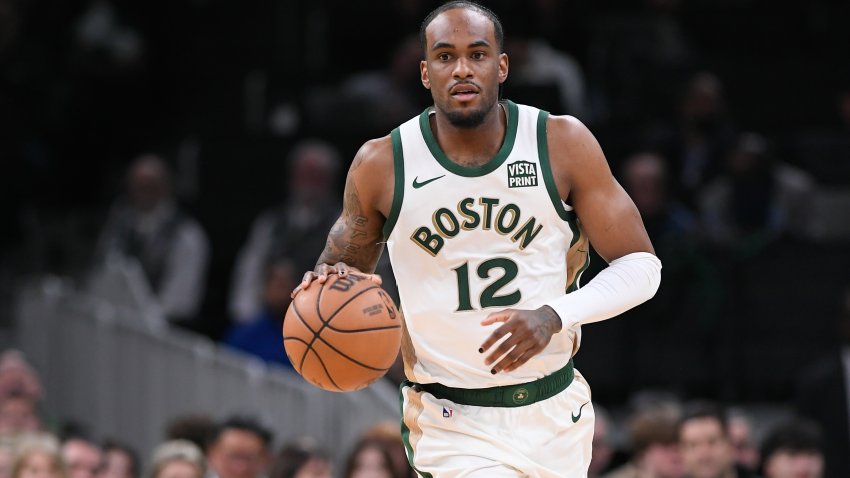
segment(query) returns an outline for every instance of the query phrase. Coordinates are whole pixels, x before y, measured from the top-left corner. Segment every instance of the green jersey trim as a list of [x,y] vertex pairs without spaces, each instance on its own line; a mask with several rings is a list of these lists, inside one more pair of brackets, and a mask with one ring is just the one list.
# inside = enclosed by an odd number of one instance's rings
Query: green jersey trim
[[391,135],[393,150],[394,186],[393,198],[390,210],[383,228],[383,236],[385,241],[388,239],[397,221],[403,201],[404,191],[404,157],[399,127],[392,130]]
[[573,244],[577,239],[576,229],[572,226],[576,216],[574,212],[566,209],[564,204],[560,197],[551,167],[547,137],[547,122],[549,114],[548,112],[541,110],[538,115],[537,124],[537,142],[538,154],[544,182],[551,201],[559,217],[565,221],[570,222],[570,226],[573,231]]
[[506,107],[507,117],[507,128],[504,140],[500,149],[492,159],[481,166],[469,167],[460,165],[450,160],[441,149],[432,131],[429,118],[430,108],[423,111],[420,115],[419,122],[422,135],[431,153],[443,168],[454,174],[465,177],[472,177],[483,176],[495,170],[505,161],[512,151],[515,142],[518,125],[518,108],[516,104],[508,100],[503,103]]

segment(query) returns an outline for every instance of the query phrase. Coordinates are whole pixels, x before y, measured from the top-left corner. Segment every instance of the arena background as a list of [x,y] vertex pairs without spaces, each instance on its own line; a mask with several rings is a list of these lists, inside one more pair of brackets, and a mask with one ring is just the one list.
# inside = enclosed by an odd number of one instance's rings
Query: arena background
[[[633,154],[649,151],[659,154],[668,170],[668,193],[661,209],[683,214],[646,219],[666,272],[657,298],[616,319],[586,327],[576,364],[592,384],[595,400],[620,417],[643,395],[712,399],[765,414],[793,413],[800,386],[818,359],[841,345],[850,258],[850,52],[846,28],[850,4],[839,0],[779,2],[760,0],[537,1],[484,2],[503,17],[513,69],[502,94],[508,99],[579,117],[597,136],[617,177],[625,184],[624,167]],[[72,302],[92,271],[94,244],[113,200],[120,194],[127,165],[142,152],[158,152],[175,168],[174,185],[181,205],[199,221],[209,239],[211,252],[200,314],[171,327],[175,336],[217,344],[229,326],[228,297],[236,256],[259,212],[288,199],[287,157],[294,145],[304,138],[321,138],[336,147],[343,161],[334,186],[340,190],[347,165],[362,141],[379,136],[428,105],[429,96],[418,81],[416,36],[421,19],[438,1],[358,2],[244,0],[111,1],[1,0],[0,5],[0,187],[3,233],[0,237],[3,345],[31,355],[37,368],[56,363],[27,349],[21,334],[39,335],[19,322],[52,293]],[[65,394],[88,395],[50,370],[41,370],[47,395],[44,411],[52,422],[81,421],[80,416],[62,416]],[[686,141],[701,133],[714,148],[699,184],[685,183]],[[783,201],[777,170],[781,166],[803,176],[804,195]],[[104,419],[124,413],[119,383],[96,384],[99,403],[115,408]],[[730,150],[764,156],[764,164],[750,173],[736,176]],[[547,57],[521,74],[521,57],[546,48]],[[80,334],[95,337],[105,321],[81,319]],[[278,402],[273,397],[249,403],[297,409],[311,404]],[[43,325],[61,322],[64,308],[41,304],[52,315]],[[146,454],[155,435],[127,438]],[[66,351],[62,366],[94,364],[73,358],[83,349]],[[327,445],[339,460],[350,443],[348,438]],[[705,191],[723,191],[723,185],[733,190],[724,203]],[[111,429],[108,423],[85,423],[97,434]],[[584,281],[598,271],[602,260],[596,257]],[[267,410],[243,410],[266,418],[278,416]],[[185,397],[174,397],[186,411],[194,407]],[[577,78],[564,92],[556,80]],[[147,416],[161,428],[169,416]]]

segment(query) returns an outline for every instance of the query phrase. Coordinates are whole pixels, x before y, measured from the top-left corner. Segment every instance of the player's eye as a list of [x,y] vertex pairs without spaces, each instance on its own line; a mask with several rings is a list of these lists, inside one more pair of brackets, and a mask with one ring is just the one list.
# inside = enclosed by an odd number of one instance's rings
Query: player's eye
[[438,55],[438,59],[442,61],[447,61],[450,59],[450,55],[447,53],[441,53]]
[[480,60],[484,58],[485,56],[485,54],[483,52],[479,51],[472,53],[472,58],[476,60]]

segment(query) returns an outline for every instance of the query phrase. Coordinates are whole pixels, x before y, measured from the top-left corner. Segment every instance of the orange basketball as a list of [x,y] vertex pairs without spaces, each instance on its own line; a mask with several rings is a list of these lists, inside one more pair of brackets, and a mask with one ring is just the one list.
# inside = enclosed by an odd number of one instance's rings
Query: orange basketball
[[331,274],[323,284],[313,283],[305,290],[300,291],[292,301],[285,315],[283,327],[283,342],[287,354],[296,371],[309,382],[322,389],[339,392],[352,391],[364,388],[384,376],[395,360],[399,351],[401,336],[401,317],[392,299],[387,292],[366,277],[351,274],[341,277],[337,274]]

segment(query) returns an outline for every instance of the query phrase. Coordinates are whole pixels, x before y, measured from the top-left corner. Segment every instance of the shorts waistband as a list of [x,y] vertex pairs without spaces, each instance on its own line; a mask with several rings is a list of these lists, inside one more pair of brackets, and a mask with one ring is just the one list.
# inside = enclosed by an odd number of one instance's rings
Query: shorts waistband
[[459,404],[484,407],[516,407],[529,405],[552,397],[566,389],[574,379],[574,370],[572,358],[568,363],[561,369],[549,375],[533,381],[519,384],[477,389],[470,389],[450,387],[438,383],[420,384],[411,384],[441,399],[447,399]]

